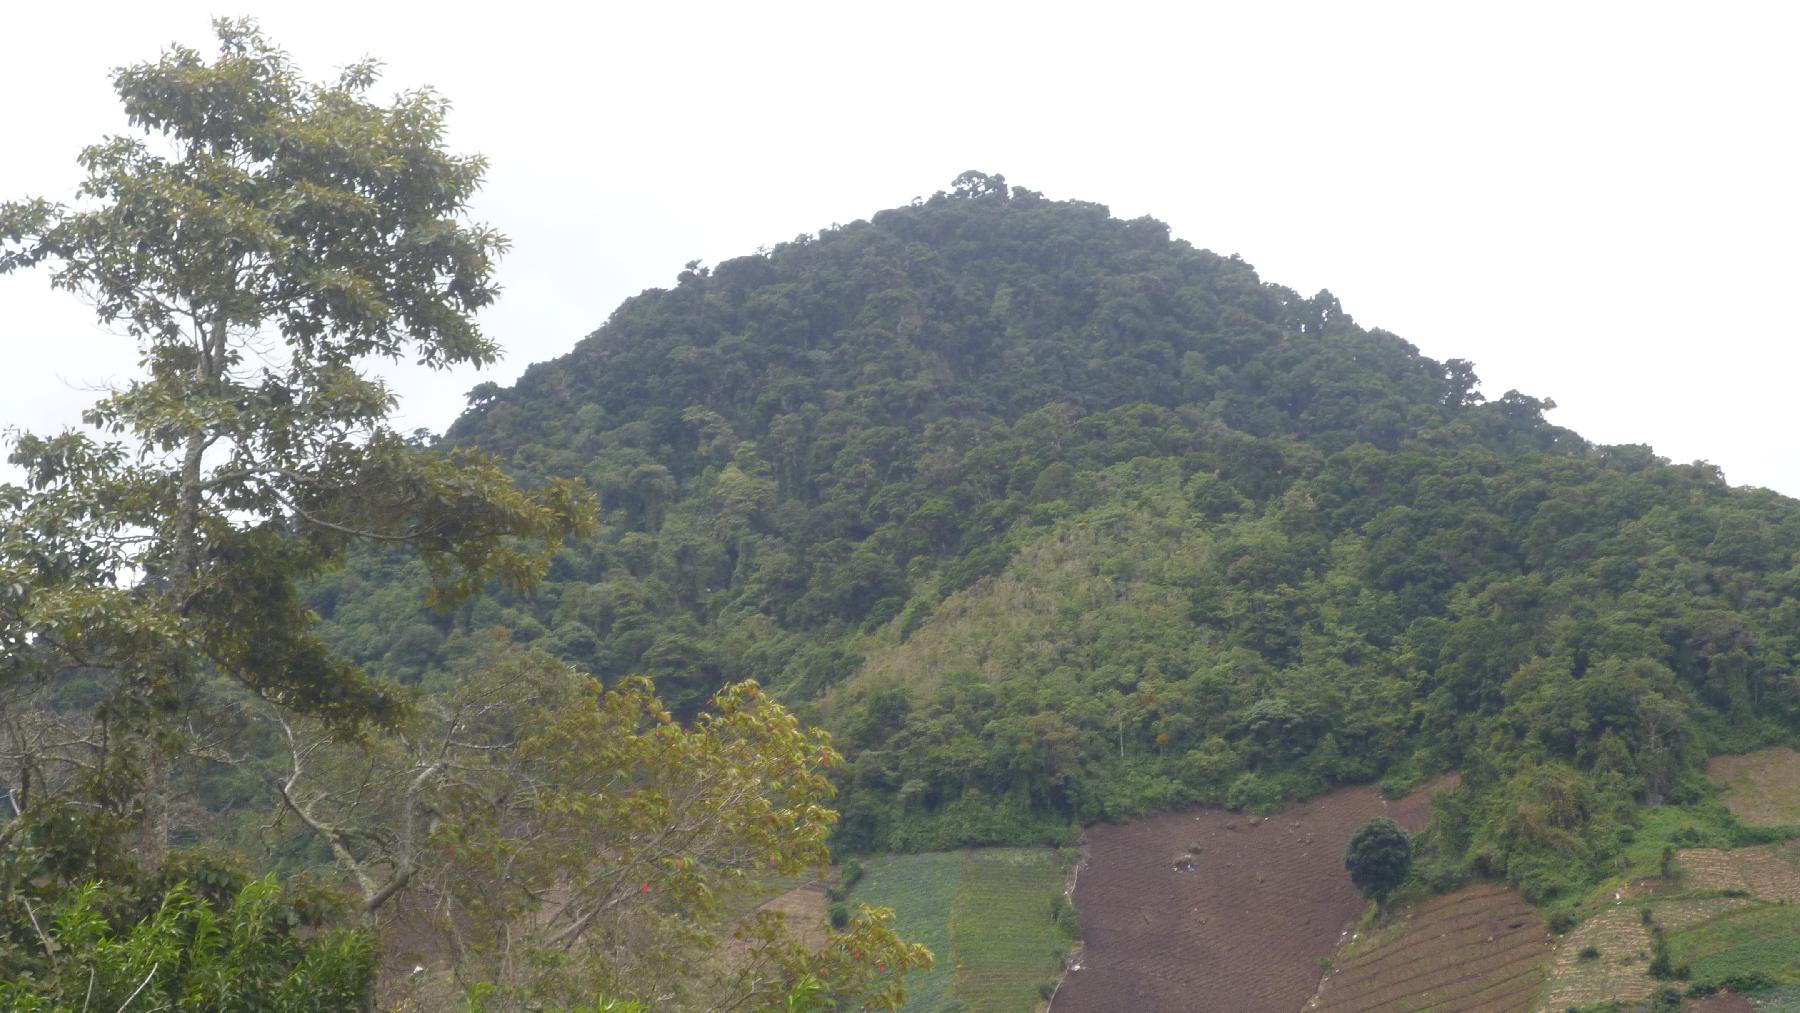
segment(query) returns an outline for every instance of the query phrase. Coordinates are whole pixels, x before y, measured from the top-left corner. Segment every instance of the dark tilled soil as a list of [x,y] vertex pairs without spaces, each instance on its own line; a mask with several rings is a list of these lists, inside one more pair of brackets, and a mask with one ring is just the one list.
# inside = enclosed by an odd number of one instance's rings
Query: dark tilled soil
[[[1385,814],[1415,832],[1429,819],[1429,789],[1389,804],[1371,787],[1344,788],[1262,820],[1221,809],[1188,809],[1119,825],[1091,827],[1087,833],[1087,857],[1073,897],[1081,913],[1084,937],[1078,970],[1070,970],[1055,998],[1054,1013],[1217,1011],[1294,1013],[1310,1000],[1321,978],[1319,959],[1332,955],[1345,927],[1365,906],[1341,864],[1349,837],[1366,820]],[[1177,869],[1191,859],[1193,871]]]

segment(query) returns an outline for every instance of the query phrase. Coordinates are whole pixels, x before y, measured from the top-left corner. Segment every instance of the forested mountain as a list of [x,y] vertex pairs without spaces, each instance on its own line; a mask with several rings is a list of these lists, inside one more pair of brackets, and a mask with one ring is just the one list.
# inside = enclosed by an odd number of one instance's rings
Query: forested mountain
[[707,269],[691,263],[672,288],[637,295],[565,357],[531,367],[511,389],[484,383],[445,440],[498,453],[524,482],[583,479],[602,497],[601,533],[565,550],[530,596],[493,595],[448,615],[419,609],[419,565],[369,554],[313,586],[312,600],[335,644],[381,676],[438,685],[499,626],[614,683],[644,673],[680,714],[729,681],[750,677],[829,730],[848,757],[836,846],[847,851],[1069,839],[1076,825],[1197,800],[1260,809],[1340,783],[1461,771],[1464,786],[1441,807],[1425,874],[1449,881],[1471,872],[1506,876],[1541,900],[1597,875],[1630,837],[1643,805],[1699,803],[1707,790],[1695,770],[1709,752],[1789,739],[1799,717],[1799,504],[1767,491],[1730,488],[1710,465],[1674,465],[1641,446],[1595,446],[1543,419],[1550,403],[1514,392],[1487,401],[1469,362],[1436,363],[1393,334],[1358,326],[1327,291],[1308,298],[1259,278],[1249,264],[1172,239],[1166,226],[967,173],[947,192]]

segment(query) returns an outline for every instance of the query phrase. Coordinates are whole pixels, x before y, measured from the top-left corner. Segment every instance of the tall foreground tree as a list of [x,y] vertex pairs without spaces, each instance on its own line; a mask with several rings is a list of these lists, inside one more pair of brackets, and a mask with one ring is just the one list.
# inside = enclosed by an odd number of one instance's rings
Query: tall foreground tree
[[175,730],[203,681],[222,674],[282,708],[318,718],[340,731],[395,719],[396,698],[320,642],[295,582],[340,562],[352,541],[401,543],[417,549],[433,575],[432,600],[450,605],[496,576],[519,585],[538,579],[554,546],[592,522],[589,496],[561,481],[525,493],[484,456],[437,453],[404,439],[389,423],[394,396],[362,366],[371,359],[411,358],[433,367],[490,363],[498,352],[471,317],[495,298],[492,270],[505,238],[464,218],[485,162],[444,150],[445,101],[426,89],[402,94],[385,106],[369,99],[378,66],[359,62],[331,83],[308,83],[250,21],[218,20],[216,59],[176,45],[157,61],[118,70],[113,82],[138,136],[110,137],[80,154],[87,176],[72,206],[37,200],[0,204],[0,273],[43,265],[54,285],[88,298],[101,320],[137,340],[143,375],[98,402],[84,420],[117,440],[108,443],[74,431],[51,437],[15,434],[10,459],[26,471],[25,488],[0,488],[0,681],[78,666],[113,676],[102,706],[107,745],[95,783],[110,805],[141,798],[146,865],[162,860],[170,832],[163,779],[184,744]]

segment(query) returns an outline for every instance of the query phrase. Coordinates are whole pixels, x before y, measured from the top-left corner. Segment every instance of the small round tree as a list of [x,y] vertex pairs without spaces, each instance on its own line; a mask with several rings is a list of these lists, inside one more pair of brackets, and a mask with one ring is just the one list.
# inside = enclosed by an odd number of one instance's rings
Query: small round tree
[[1392,819],[1381,817],[1368,821],[1354,833],[1347,847],[1344,863],[1352,881],[1365,896],[1377,902],[1382,919],[1386,917],[1386,902],[1392,891],[1402,883],[1409,873],[1412,857],[1411,841],[1405,831]]

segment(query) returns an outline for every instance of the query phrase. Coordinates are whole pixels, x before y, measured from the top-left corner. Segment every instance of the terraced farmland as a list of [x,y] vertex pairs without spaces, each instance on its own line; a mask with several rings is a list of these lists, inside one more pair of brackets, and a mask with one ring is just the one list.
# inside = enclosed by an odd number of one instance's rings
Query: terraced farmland
[[1676,858],[1683,874],[1682,886],[1692,890],[1733,891],[1741,890],[1767,900],[1800,903],[1800,841],[1726,850],[1706,848],[1683,850]]
[[1668,932],[1675,932],[1716,918],[1734,909],[1751,906],[1754,902],[1748,899],[1733,897],[1703,897],[1679,899],[1655,903],[1652,907],[1654,922]]
[[1416,832],[1430,816],[1429,790],[1389,804],[1371,787],[1346,788],[1289,808],[1266,820],[1218,809],[1188,809],[1087,831],[1089,852],[1075,894],[1084,929],[1082,969],[1067,974],[1052,1006],[1056,1013],[1185,1011],[1214,1005],[1237,1013],[1292,1012],[1306,1003],[1320,981],[1319,959],[1333,953],[1344,925],[1366,907],[1343,869],[1343,854],[1350,836],[1365,820],[1386,814]]
[[1343,960],[1325,979],[1308,1010],[1324,1013],[1363,1013],[1436,1009],[1501,1013],[1529,1010],[1549,970],[1552,946],[1542,919],[1516,892],[1501,885],[1483,884],[1430,899],[1397,916],[1395,928],[1373,947]]
[[[1648,973],[1652,937],[1637,904],[1614,904],[1587,919],[1565,935],[1557,948],[1546,999],[1541,1009],[1557,1011],[1609,1001],[1628,1003],[1645,1001],[1655,990],[1657,983]],[[1582,956],[1591,950],[1597,956]]]
[[937,956],[933,970],[909,977],[906,1010],[929,1013],[947,1009],[1031,1013],[1042,1005],[1041,988],[1055,983],[1071,943],[1054,921],[1055,902],[1064,892],[1064,865],[1057,852],[1047,849],[980,849],[868,859],[863,880],[850,896],[851,902],[895,909],[895,929],[907,940],[924,944]]
[[[1583,922],[1560,940],[1543,1009],[1549,1013],[1606,1001],[1637,1002],[1648,998],[1660,983],[1649,974],[1653,935],[1644,912],[1666,933],[1673,966],[1690,968],[1690,981],[1714,983],[1749,970],[1777,974],[1800,958],[1800,908],[1742,897],[1690,896],[1609,905]],[[1719,999],[1711,1008],[1728,1009],[1738,999]],[[1598,956],[1583,956],[1591,949]]]

